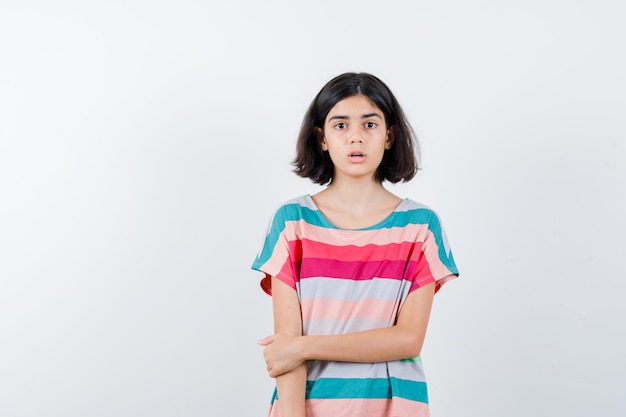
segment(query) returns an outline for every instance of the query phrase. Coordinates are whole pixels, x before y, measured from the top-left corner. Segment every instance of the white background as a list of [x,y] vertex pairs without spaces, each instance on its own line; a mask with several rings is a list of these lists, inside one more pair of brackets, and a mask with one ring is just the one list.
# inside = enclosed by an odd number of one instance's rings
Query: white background
[[443,218],[462,277],[446,285],[437,296],[423,354],[429,380],[432,417],[516,416],[620,417],[626,415],[626,282],[623,269],[625,221],[626,156],[625,7],[621,1],[314,1],[177,1],[37,2],[4,0],[0,5],[0,417],[265,416],[272,389],[256,340],[271,332],[270,300],[258,287],[259,275],[249,269],[273,210],[286,199],[320,189],[290,172],[296,134],[307,106],[326,81],[344,71],[366,71],[381,77],[396,94],[421,139],[423,169],[414,181],[391,189],[435,208]]

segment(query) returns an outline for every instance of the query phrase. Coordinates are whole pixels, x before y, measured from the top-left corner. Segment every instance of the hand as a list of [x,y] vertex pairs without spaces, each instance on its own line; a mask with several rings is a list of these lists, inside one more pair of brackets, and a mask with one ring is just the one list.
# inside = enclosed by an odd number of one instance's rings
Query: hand
[[294,369],[304,361],[301,355],[299,340],[298,336],[294,336],[278,333],[274,335],[266,337],[258,341],[258,344],[265,346],[263,352],[265,361],[267,365],[267,370],[270,377],[274,378],[290,371]]

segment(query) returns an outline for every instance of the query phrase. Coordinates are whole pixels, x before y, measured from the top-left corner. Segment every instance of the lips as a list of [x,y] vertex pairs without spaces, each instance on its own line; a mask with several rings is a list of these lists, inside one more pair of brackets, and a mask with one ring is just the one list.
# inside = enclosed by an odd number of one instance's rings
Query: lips
[[365,154],[364,152],[357,150],[353,151],[351,151],[348,155],[348,159],[353,162],[360,162],[364,160],[366,155]]

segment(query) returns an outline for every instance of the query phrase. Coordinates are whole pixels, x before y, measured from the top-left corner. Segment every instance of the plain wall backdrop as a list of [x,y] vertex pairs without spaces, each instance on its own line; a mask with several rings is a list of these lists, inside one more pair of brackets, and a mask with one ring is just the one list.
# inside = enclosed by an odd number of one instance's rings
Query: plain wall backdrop
[[624,53],[626,7],[622,1],[330,1],[302,2],[280,1],[6,1],[0,5],[0,417],[265,416],[273,385],[255,341],[272,332],[271,301],[258,287],[259,275],[249,269],[273,211],[286,199],[321,189],[290,172],[296,135],[306,108],[325,82],[344,71],[366,71],[381,77],[397,95],[421,141],[423,169],[414,181],[391,188],[398,194],[432,206],[442,217],[462,276],[437,294],[423,354],[429,382],[432,417],[524,416],[619,417],[626,415],[626,280],[621,266],[624,255],[626,168],[626,59]]

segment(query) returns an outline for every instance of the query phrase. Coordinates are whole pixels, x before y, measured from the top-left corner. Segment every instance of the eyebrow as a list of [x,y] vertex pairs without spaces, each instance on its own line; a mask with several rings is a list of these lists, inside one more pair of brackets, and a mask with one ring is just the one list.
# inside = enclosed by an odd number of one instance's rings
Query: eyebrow
[[[379,119],[383,119],[382,118],[378,113],[366,113],[368,114],[363,114],[360,119],[364,119],[372,117],[378,117]],[[342,120],[349,119],[349,116],[345,115],[336,115],[331,117],[327,120]]]

